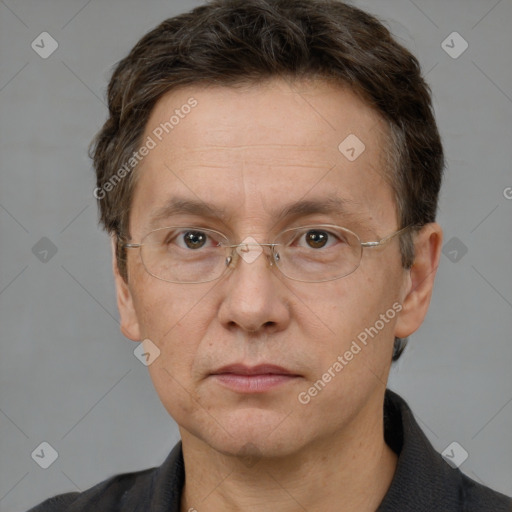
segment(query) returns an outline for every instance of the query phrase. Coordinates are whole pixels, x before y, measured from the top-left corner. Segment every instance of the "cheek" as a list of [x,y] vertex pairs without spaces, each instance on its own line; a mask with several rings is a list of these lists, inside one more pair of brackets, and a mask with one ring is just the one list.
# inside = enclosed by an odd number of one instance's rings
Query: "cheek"
[[[166,356],[160,356],[153,364],[148,367],[153,384],[161,402],[171,417],[180,425],[186,424],[193,416],[199,412],[198,407],[199,401],[187,377],[189,373],[182,368],[177,368],[168,364],[164,358]],[[184,365],[183,361],[177,365]]]
[[207,323],[204,311],[193,297],[186,298],[172,294],[167,291],[159,296],[145,297],[143,333],[155,343],[160,351],[159,355],[156,359],[148,368],[154,386],[164,406],[172,417],[178,422],[182,422],[197,409],[198,398],[196,394],[193,371],[198,355],[199,348],[204,335],[204,327]]
[[[312,309],[322,318],[322,322],[330,328],[324,328],[325,338],[318,340],[318,347],[310,347],[312,370],[296,398],[301,408],[311,416],[313,422],[324,427],[323,422],[327,416],[334,427],[341,425],[350,416],[378,389],[385,387],[391,360],[391,353],[393,341],[393,324],[396,320],[396,312],[393,308],[393,303],[384,288],[373,288],[371,279],[365,284],[358,280],[358,286],[352,286],[349,281],[345,291],[334,295],[340,300],[333,306],[333,295],[316,300]],[[311,319],[304,316],[302,331],[307,337]],[[383,321],[380,316],[390,311]]]
[[180,285],[163,281],[155,278],[144,271],[140,275],[133,289],[134,305],[143,335],[155,341],[167,344],[169,339],[178,339],[178,343],[183,343],[185,338],[193,338],[215,309],[211,307],[207,307],[210,288],[215,285],[210,284],[200,285]]
[[388,354],[393,338],[393,327],[396,321],[397,311],[393,307],[399,296],[395,277],[369,276],[360,267],[358,275],[354,274],[325,287],[322,294],[305,302],[311,309],[310,315],[303,315],[302,328],[306,335],[311,328],[313,316],[317,316],[323,327],[325,334],[325,341],[319,348],[318,356],[325,368],[319,369],[326,371],[338,357],[346,353],[351,367],[368,366],[377,369],[382,366],[383,362],[388,363]]
[[201,324],[197,315],[198,306],[193,294],[177,293],[174,285],[150,277],[141,280],[134,295],[134,304],[143,339],[150,339],[160,352],[156,360],[149,366],[150,374],[156,385],[161,382],[165,387],[170,385],[168,381],[171,375],[182,381],[187,374],[194,357]]

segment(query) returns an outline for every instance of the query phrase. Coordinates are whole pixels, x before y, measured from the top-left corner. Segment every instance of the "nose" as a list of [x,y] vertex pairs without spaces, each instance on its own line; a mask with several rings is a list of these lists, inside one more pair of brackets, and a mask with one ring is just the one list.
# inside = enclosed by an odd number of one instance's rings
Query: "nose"
[[241,330],[252,334],[277,332],[286,328],[290,321],[289,301],[286,296],[287,289],[282,283],[280,277],[272,266],[269,244],[261,245],[252,239],[247,239],[234,249],[232,263],[233,267],[224,281],[224,296],[218,312],[218,319],[224,327],[230,330]]

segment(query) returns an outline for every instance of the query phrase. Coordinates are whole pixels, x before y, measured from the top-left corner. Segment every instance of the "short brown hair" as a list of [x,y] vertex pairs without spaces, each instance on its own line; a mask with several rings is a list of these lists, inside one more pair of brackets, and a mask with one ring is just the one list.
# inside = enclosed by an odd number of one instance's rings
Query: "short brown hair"
[[[444,163],[443,150],[432,109],[430,90],[422,76],[418,61],[409,51],[395,41],[386,27],[372,15],[337,0],[214,0],[187,13],[166,20],[143,37],[116,67],[108,88],[109,117],[93,142],[91,153],[97,175],[97,188],[102,190],[139,147],[148,118],[158,99],[170,90],[189,85],[208,84],[231,86],[255,83],[274,77],[326,79],[349,87],[379,113],[389,126],[387,155],[392,170],[386,174],[394,191],[399,225],[419,227],[435,220]],[[130,173],[99,200],[100,220],[109,233],[118,237],[117,256],[119,269],[124,278],[128,279],[124,251],[120,242],[129,237],[129,216],[136,174]],[[406,232],[400,239],[403,266],[409,269],[414,259],[411,232]]]

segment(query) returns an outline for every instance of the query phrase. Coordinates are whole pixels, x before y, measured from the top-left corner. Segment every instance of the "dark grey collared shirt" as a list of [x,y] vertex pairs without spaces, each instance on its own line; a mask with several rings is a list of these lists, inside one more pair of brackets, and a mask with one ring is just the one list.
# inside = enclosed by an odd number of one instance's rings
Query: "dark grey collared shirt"
[[[394,393],[388,390],[386,394],[384,409],[386,443],[398,454],[398,464],[392,483],[377,512],[512,512],[512,499],[481,485],[447,464],[434,449],[423,433],[404,400]],[[113,477],[81,493],[68,493],[50,499],[28,512],[180,512],[180,499],[185,477],[184,461],[180,441],[160,467]]]

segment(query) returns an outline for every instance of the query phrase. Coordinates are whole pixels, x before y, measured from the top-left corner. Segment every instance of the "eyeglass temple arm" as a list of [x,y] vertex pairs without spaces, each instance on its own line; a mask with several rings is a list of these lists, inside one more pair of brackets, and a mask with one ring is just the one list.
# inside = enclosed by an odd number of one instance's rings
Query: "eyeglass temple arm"
[[364,247],[373,247],[381,245],[383,245],[388,242],[393,238],[398,235],[401,234],[413,226],[407,226],[383,238],[378,241],[365,242],[361,242],[361,246]]

